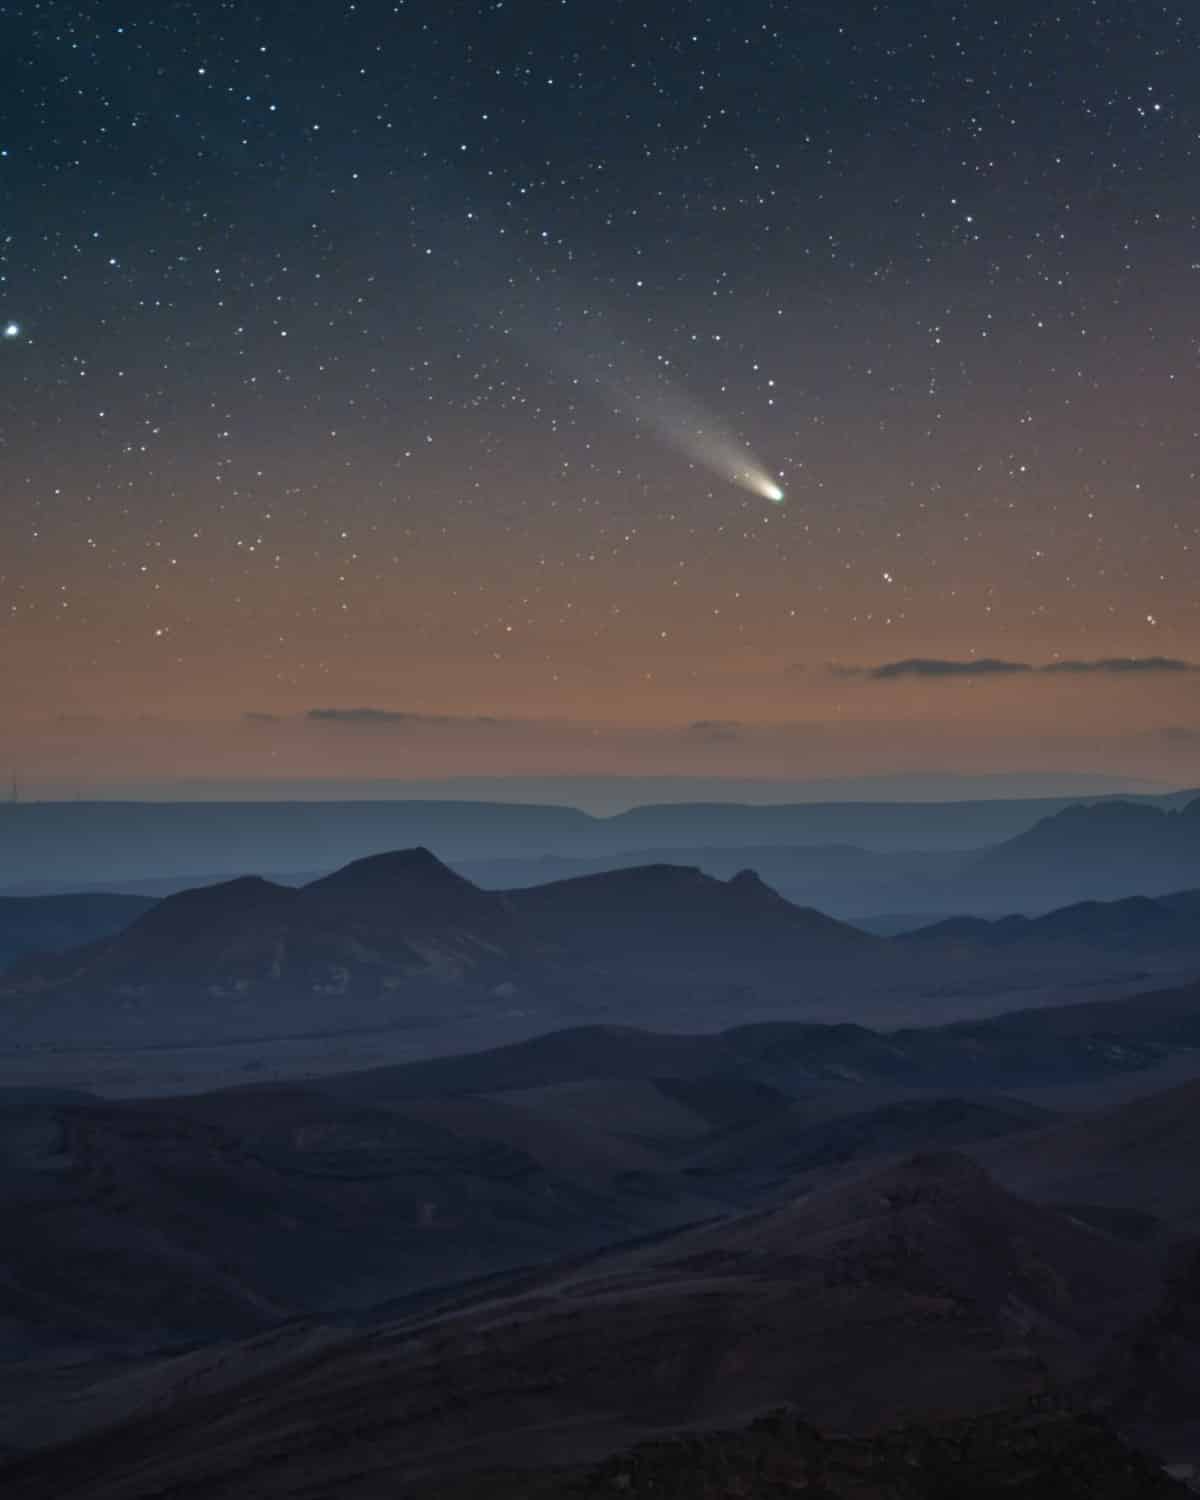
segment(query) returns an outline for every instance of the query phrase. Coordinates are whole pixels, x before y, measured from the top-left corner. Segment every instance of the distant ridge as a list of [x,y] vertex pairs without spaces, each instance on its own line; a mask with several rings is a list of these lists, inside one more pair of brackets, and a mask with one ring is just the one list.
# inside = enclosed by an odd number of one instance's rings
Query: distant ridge
[[966,945],[992,949],[1037,944],[1076,944],[1128,953],[1140,951],[1157,952],[1173,949],[1200,949],[1200,889],[1168,893],[1159,897],[1134,896],[1112,901],[1083,901],[1059,908],[1038,917],[1013,915],[993,920],[974,917],[953,917],[900,934],[897,941],[905,946]]
[[128,925],[155,904],[149,897],[98,892],[83,892],[58,895],[0,897],[0,972],[15,960],[40,952],[57,952],[104,938]]
[[[1043,817],[1080,802],[1080,797],[940,802],[788,802],[763,805],[717,801],[649,804],[602,819],[565,805],[457,800],[83,802],[0,804],[0,887],[62,882],[120,888],[122,881],[205,874],[231,876],[252,867],[286,873],[331,868],[387,847],[428,846],[450,861],[560,854],[577,857],[619,854],[633,848],[772,845],[854,844],[876,852],[976,850],[1022,833]],[[1177,806],[1182,793],[1126,799],[1157,807]]]
[[984,852],[963,871],[962,890],[973,898],[994,890],[1026,891],[1022,905],[1027,909],[1045,905],[1045,894],[1070,889],[1081,899],[1111,900],[1134,893],[1156,895],[1200,883],[1200,800],[1199,796],[1175,810],[1123,799],[1071,806],[1037,822],[1032,828]]

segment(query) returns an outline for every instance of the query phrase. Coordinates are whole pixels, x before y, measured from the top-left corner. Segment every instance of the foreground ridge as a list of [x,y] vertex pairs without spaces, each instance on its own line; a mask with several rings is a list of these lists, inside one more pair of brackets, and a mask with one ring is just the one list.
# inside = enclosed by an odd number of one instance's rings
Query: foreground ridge
[[[1186,1495],[1190,1491],[1151,1459],[1125,1444],[1099,1419],[1063,1413],[1005,1412],[956,1423],[900,1427],[866,1440],[827,1435],[779,1410],[739,1431],[721,1431],[641,1445],[595,1466],[540,1475],[523,1472],[480,1476],[462,1487],[439,1488],[439,1500],[591,1500],[603,1496],[652,1497],[656,1500],[789,1500],[798,1495],[824,1500],[986,1500],[1020,1496],[1022,1500],[1139,1500]],[[421,1491],[421,1500],[433,1500],[433,1492]]]

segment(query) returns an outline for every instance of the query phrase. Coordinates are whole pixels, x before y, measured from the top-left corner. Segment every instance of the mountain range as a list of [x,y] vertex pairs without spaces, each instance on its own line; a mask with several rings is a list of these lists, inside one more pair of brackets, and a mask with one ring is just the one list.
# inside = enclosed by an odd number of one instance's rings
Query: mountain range
[[[971,1493],[1139,1496],[1180,1492],[1163,1464],[1200,1464],[1200,1236],[1193,1165],[1200,1134],[1200,896],[1195,889],[1078,903],[1037,916],[957,917],[884,939],[786,898],[747,867],[719,877],[692,864],[654,862],[505,890],[487,889],[419,847],[368,856],[298,885],[248,876],[148,899],[49,898],[0,907],[16,957],[0,984],[0,1037],[21,1077],[81,1046],[128,1060],[186,1046],[220,1055],[250,1037],[260,1049],[239,1087],[145,1098],[104,1098],[87,1088],[0,1088],[0,1491],[27,1500],[150,1500],[150,1496],[468,1500],[607,1494],[929,1496]],[[1112,804],[1050,819],[1008,845],[1005,881],[1090,847],[1094,862],[1119,862],[1121,849],[1187,850],[1198,814]],[[302,1077],[269,1077],[298,1032],[339,1038],[372,1027],[444,1054],[463,1016],[502,1032],[509,1015],[527,1032],[516,1042],[365,1070],[339,1071],[333,1048]],[[883,1022],[850,1020],[871,1005]]]
[[[655,865],[614,870],[503,892],[483,889],[420,848],[368,857],[297,888],[252,876],[182,891],[153,904],[144,898],[26,898],[9,902],[9,941],[22,952],[0,979],[0,1044],[12,1048],[153,1047],[275,1038],[395,1034],[397,1046],[452,1052],[468,1034],[486,1043],[584,1020],[721,1029],[740,1021],[856,1022],[891,1029],[1060,1003],[1086,985],[1097,999],[1186,981],[1200,974],[1200,896],[1193,892],[1069,907],[1037,918],[956,918],[886,939],[787,900],[747,869],[721,880],[693,866]],[[69,936],[93,939],[55,952],[33,950]]]
[[[1161,1463],[1200,1456],[1200,1263],[1191,1167],[1200,1127],[1200,1083],[1153,1092],[1157,1066],[1200,1041],[1200,985],[896,1031],[773,1021],[699,1035],[588,1025],[481,1052],[307,1080],[140,1101],[34,1088],[0,1091],[0,1181],[7,1211],[0,1243],[0,1486],[6,1496],[140,1500],[168,1491],[197,1496],[495,1497],[661,1491],[665,1443],[695,1442],[670,1460],[704,1493],[724,1496],[744,1464],[766,1464],[835,1495],[914,1495],[953,1493],[948,1454],[977,1474],[1055,1474],[1053,1494],[1172,1494]],[[421,850],[355,865],[301,890],[252,880],[182,894],[144,912],[122,933],[77,952],[26,1001],[36,1005],[91,963],[117,998],[135,974],[164,976],[156,1004],[199,962],[209,991],[272,970],[310,980],[329,951],[386,975],[417,961],[484,975],[566,954],[582,965],[616,944],[655,955],[688,938],[693,914],[724,943],[846,942],[842,927],[791,906],[750,879],[725,884],[688,870],[549,885],[525,903],[475,888]],[[1099,1109],[1063,1113],[1061,1087],[1085,1082],[1113,1100]],[[1139,1459],[1114,1433],[1158,1455]]]
[[[861,854],[905,854],[927,871],[931,855],[959,855],[965,860],[1030,830],[1038,821],[1075,806],[1104,808],[1112,799],[1045,798],[979,801],[746,804],[723,802],[645,805],[602,819],[570,807],[464,801],[155,803],[103,802],[0,804],[0,888],[20,885],[23,893],[96,887],[119,890],[152,877],[225,879],[249,868],[281,872],[286,878],[351,862],[380,848],[431,846],[453,865],[469,864],[475,877],[482,862],[539,859],[547,855],[576,860],[619,860],[628,863],[656,862],[656,850],[669,862],[704,863],[688,850],[851,847]],[[1126,805],[1159,810],[1180,808],[1199,794],[1181,793],[1119,799]],[[830,894],[785,890],[803,902],[831,907]],[[869,873],[867,893],[887,884],[887,862]],[[894,906],[847,906],[846,914],[896,910]],[[1060,891],[1048,904],[1056,905],[1090,892]],[[495,882],[503,886],[527,882],[511,871]],[[918,909],[945,912],[963,908],[953,905]],[[892,861],[892,880],[905,877]],[[854,887],[847,882],[842,891],[852,900]],[[545,880],[548,875],[533,873],[528,882]]]
[[[1157,1096],[1153,1113],[1090,1117],[1082,1144],[1036,1094],[1079,1079],[1117,1084],[1151,1068],[1171,1051],[1160,1030],[1111,1045],[1113,1019],[1077,1005],[1027,1018],[1057,1022],[1051,1046],[1037,1046],[1011,1019],[883,1034],[854,1026],[758,1025],[711,1035],[657,1034],[629,1028],[583,1027],[484,1052],[287,1084],[261,1084],[172,1099],[101,1100],[83,1091],[0,1090],[0,1169],[11,1228],[0,1251],[0,1282],[9,1289],[4,1337],[11,1357],[88,1342],[133,1348],[214,1333],[233,1336],[287,1317],[364,1305],[731,1211],[835,1179],[864,1163],[917,1151],[977,1148],[999,1179],[1030,1196],[1140,1214],[1145,1227],[1191,1223],[1186,1184],[1200,1085]],[[1144,1136],[1147,1144],[1119,1194],[1107,1188],[1104,1168]],[[1155,1008],[1141,999],[1106,1008],[1151,1017]],[[41,1254],[46,1223],[55,1224],[56,1255]],[[1155,1139],[1172,1144],[1150,1170]]]
[[[80,1090],[0,1090],[0,1171],[10,1227],[0,1248],[0,1278],[8,1300],[0,1341],[11,1359],[84,1345],[129,1352],[201,1336],[237,1336],[286,1318],[359,1308],[764,1203],[835,1182],[871,1162],[948,1149],[973,1151],[1003,1183],[1038,1201],[1070,1204],[1089,1221],[1128,1218],[1138,1238],[1196,1222],[1188,1175],[1200,1111],[1200,1084],[1076,1120],[1033,1100],[1066,1081],[1119,1084],[1150,1068],[1171,1049],[1150,1039],[1111,1046],[1108,1022],[1087,1006],[1063,1008],[1054,1046],[1038,1048],[1000,1021],[882,1034],[851,1026],[755,1025],[708,1036],[659,1034],[619,1028],[580,1028],[485,1052],[286,1084],[259,1084],[172,1099],[102,1100]],[[54,1224],[55,1256],[43,1255],[47,1224]]]
[[779,897],[749,871],[725,883],[694,869],[663,867],[618,872],[511,893],[484,892],[421,848],[366,858],[297,889],[250,876],[169,896],[116,934],[65,953],[27,956],[10,970],[0,991],[0,1027],[12,1038],[55,1035],[125,1040],[286,1034],[445,1020],[479,1005],[494,1012],[517,1002],[557,1011],[651,986],[666,1004],[707,995],[716,1004],[753,982],[781,992],[795,984],[795,964],[833,962],[877,951],[879,939]]
[[[586,925],[591,935],[583,945],[596,947],[607,924],[616,940],[654,946],[671,922],[685,941],[703,940],[707,916],[719,916],[718,936],[727,939],[726,923],[753,905],[760,919],[773,897],[778,911],[790,904],[754,870],[742,865],[728,875],[696,879],[711,872],[661,861],[639,866],[620,865],[506,891],[509,909],[538,923]],[[1200,946],[1200,889],[1076,903],[1032,917],[1016,913],[1000,918],[954,916],[932,923],[895,919],[893,934],[907,945],[938,943],[992,948],[1068,944],[1138,953]],[[422,904],[437,921],[449,909],[456,920],[486,930],[500,908],[481,888],[470,912],[460,909],[469,883],[422,850],[369,857],[330,877],[315,877],[304,883],[310,904],[332,914],[340,891],[347,918],[361,924],[366,915],[360,904],[373,898],[404,903],[404,913],[389,910],[377,915],[383,923],[414,920]],[[0,968],[31,957],[37,960],[113,937],[160,904],[151,896],[91,892],[0,899]],[[224,908],[235,917],[273,901],[282,911],[293,898],[294,885],[250,876],[224,882],[203,882],[170,894],[166,913],[141,924],[140,932],[179,923],[193,937]],[[852,946],[852,928],[875,936],[874,926],[825,919],[811,907],[804,912],[811,938],[821,933],[828,942],[815,947]],[[539,864],[542,874],[562,868],[564,860]],[[768,857],[778,850],[726,851]]]
[[790,845],[777,829],[771,839],[753,845],[711,842],[631,849],[622,855],[564,857],[560,855],[463,862],[462,869],[484,885],[521,885],[638,862],[696,863],[708,873],[726,879],[741,867],[753,868],[789,899],[818,906],[848,920],[893,912],[962,913],[991,916],[1013,912],[1033,915],[1085,900],[1116,900],[1136,895],[1157,896],[1200,884],[1200,797],[1168,805],[1119,799],[1069,805],[985,849],[946,849],[914,829],[914,846],[903,850],[845,843]]

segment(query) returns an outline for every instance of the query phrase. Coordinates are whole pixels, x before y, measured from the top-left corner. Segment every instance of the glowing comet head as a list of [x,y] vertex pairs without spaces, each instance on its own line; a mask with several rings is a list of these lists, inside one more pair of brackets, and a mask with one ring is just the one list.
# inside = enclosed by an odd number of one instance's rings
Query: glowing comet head
[[776,504],[784,503],[785,495],[783,490],[770,475],[761,469],[754,468],[744,471],[737,476],[739,482],[752,492]]

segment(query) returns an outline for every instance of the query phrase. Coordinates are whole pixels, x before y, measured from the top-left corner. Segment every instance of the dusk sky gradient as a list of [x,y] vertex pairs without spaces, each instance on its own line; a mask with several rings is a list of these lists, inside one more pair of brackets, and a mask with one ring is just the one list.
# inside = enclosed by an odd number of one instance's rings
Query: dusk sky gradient
[[923,772],[1080,771],[1183,784],[1200,780],[1200,311],[1200,10],[1163,3],[612,3],[132,4],[5,6],[0,138],[0,762],[49,795],[187,778],[262,780],[570,773],[791,778]]

